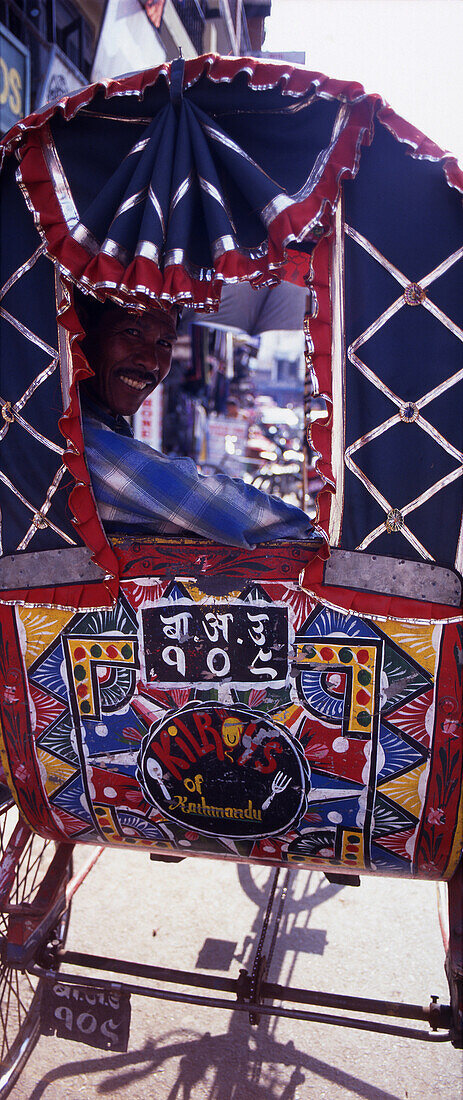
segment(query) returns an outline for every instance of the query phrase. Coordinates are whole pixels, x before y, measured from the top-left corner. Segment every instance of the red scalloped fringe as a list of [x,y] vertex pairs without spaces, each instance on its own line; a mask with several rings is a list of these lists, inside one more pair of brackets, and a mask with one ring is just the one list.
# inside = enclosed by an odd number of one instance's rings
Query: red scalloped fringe
[[62,303],[59,314],[59,323],[69,332],[72,363],[72,377],[69,406],[59,421],[59,429],[68,443],[64,456],[64,462],[75,480],[75,484],[69,496],[69,504],[74,516],[75,530],[92,552],[92,560],[109,575],[101,584],[83,586],[79,598],[79,606],[112,606],[118,594],[119,563],[105,533],[97,509],[91,486],[90,477],[84,455],[84,443],[81,419],[78,383],[92,373],[79,344],[84,334],[73,305]]
[[329,542],[330,515],[335,491],[335,484],[332,466],[332,405],[333,401],[331,363],[332,329],[330,287],[330,271],[331,241],[325,238],[318,245],[313,254],[312,264],[313,278],[313,287],[316,294],[318,307],[316,316],[310,319],[310,331],[314,347],[313,360],[313,370],[317,381],[318,395],[326,401],[328,415],[313,422],[309,430],[309,441],[316,455],[315,468],[325,484],[317,496],[317,511],[316,524]]
[[334,154],[329,160],[314,192],[304,201],[284,210],[270,224],[268,254],[259,261],[252,260],[237,251],[224,253],[216,265],[217,278],[211,282],[194,280],[181,265],[166,267],[163,275],[154,261],[137,256],[125,270],[117,259],[100,252],[96,257],[90,255],[84,247],[72,238],[50,179],[43,143],[48,141],[49,133],[47,124],[42,131],[34,130],[28,137],[22,151],[20,177],[47,243],[49,255],[77,282],[83,280],[105,295],[120,286],[126,294],[140,300],[153,298],[190,299],[199,307],[213,301],[218,305],[223,280],[251,280],[255,282],[280,278],[288,255],[283,241],[292,235],[299,237],[307,226],[317,221],[327,231],[330,226],[331,209],[337,197],[341,178],[346,175],[352,176],[357,170],[359,144],[368,139],[372,121],[370,101],[364,100],[353,106],[349,123],[340,134]]

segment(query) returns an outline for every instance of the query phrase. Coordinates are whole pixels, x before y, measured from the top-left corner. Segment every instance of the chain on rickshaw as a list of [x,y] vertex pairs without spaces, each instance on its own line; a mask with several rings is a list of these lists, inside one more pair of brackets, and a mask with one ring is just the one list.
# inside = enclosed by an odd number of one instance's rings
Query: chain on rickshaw
[[[0,457],[1,536],[0,587],[1,848],[0,885],[2,983],[0,1096],[7,1095],[40,1033],[64,1035],[63,1003],[72,1017],[72,1036],[110,1050],[126,1050],[131,993],[249,1013],[252,1022],[273,1015],[461,1043],[463,995],[462,910],[462,475],[463,471],[461,325],[458,296],[461,273],[461,171],[451,157],[361,87],[283,64],[209,55],[86,87],[17,124],[2,142]],[[305,386],[325,401],[326,413],[313,422],[310,441],[322,485],[310,537],[242,548],[200,537],[104,528],[96,505],[84,447],[78,385],[89,375],[77,295],[144,313],[178,304],[214,314],[224,284],[249,283],[256,293],[283,280],[306,289]],[[253,968],[233,980],[68,951],[65,943],[72,896],[106,846],[148,853],[155,860],[211,857],[275,870],[269,903],[281,907],[291,871],[321,871],[333,882],[356,885],[365,874],[447,882],[449,912],[444,914],[449,1003],[420,1006],[280,986],[269,981],[268,909]],[[89,846],[89,856],[75,875],[71,855],[76,844]]]

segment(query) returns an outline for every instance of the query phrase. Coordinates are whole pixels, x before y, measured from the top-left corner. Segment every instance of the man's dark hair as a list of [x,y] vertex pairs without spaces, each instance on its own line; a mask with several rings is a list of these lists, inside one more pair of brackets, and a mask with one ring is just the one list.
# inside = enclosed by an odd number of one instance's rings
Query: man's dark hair
[[[78,288],[74,286],[74,305],[80,321],[87,335],[95,330],[100,325],[102,318],[108,313],[120,309],[127,309],[128,312],[137,313],[142,312],[135,302],[133,305],[129,303],[126,304],[120,303],[109,298],[102,302],[97,299],[91,294],[85,294]],[[157,309],[161,311],[163,307],[157,303],[153,303],[153,310]],[[181,310],[177,309],[177,313],[176,324],[178,325]]]

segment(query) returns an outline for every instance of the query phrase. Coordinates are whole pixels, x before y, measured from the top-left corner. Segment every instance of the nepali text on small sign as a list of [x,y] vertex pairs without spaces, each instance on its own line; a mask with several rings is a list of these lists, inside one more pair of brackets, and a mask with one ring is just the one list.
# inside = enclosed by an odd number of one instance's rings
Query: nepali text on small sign
[[288,611],[286,605],[240,602],[196,605],[192,602],[162,601],[155,607],[142,611],[147,681],[162,684],[214,684],[226,681],[251,687],[257,684],[268,684],[275,687],[284,685],[288,675]]
[[126,1053],[129,1039],[131,1010],[129,993],[122,989],[110,990],[104,987],[71,985],[57,981],[44,983],[41,1002],[41,1034],[52,1035],[80,1042],[96,1048]]

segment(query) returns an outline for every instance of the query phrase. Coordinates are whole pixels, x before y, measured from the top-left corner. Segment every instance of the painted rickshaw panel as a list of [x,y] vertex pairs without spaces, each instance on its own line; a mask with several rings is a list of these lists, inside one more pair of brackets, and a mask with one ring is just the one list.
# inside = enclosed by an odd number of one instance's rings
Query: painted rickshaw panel
[[34,830],[53,838],[175,853],[386,875],[445,878],[454,873],[461,839],[459,808],[462,779],[460,624],[389,621],[337,609],[300,588],[299,575],[314,556],[305,543],[268,546],[259,571],[253,556],[200,542],[116,542],[125,576],[115,608],[78,612],[40,606],[40,589],[34,593],[37,606],[2,607],[1,668],[2,761],[22,813]]

